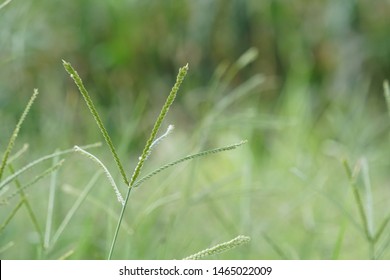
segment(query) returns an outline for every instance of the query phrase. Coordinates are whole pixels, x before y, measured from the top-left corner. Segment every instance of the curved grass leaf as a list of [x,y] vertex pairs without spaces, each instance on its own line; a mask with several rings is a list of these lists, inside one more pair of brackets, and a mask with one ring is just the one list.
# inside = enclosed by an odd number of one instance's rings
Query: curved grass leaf
[[[50,159],[55,157],[74,152],[74,148],[70,149],[69,149],[53,153],[42,157],[26,165],[20,169],[16,171],[16,172],[5,179],[4,181],[0,182],[0,190],[3,188],[23,173],[30,169],[36,165],[42,162]],[[83,149],[87,149],[96,147],[101,146],[101,143],[95,143],[88,145],[82,146]]]

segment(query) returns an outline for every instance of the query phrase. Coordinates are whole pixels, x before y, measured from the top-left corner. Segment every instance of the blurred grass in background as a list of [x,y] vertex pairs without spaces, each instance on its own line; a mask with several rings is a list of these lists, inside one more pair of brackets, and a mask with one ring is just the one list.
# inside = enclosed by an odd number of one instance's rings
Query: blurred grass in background
[[[372,188],[375,228],[389,213],[389,119],[383,95],[382,81],[390,77],[389,1],[281,1],[172,1],[62,1],[37,0],[33,1],[12,1],[0,11],[0,121],[1,126],[0,151],[3,152],[14,126],[34,87],[41,93],[21,131],[15,151],[25,143],[31,144],[28,155],[13,165],[19,168],[31,160],[59,149],[101,141],[101,136],[78,91],[62,67],[61,59],[69,60],[81,75],[130,174],[133,168],[160,108],[169,92],[179,67],[189,63],[190,71],[165,124],[175,124],[176,130],[153,154],[146,168],[152,168],[198,150],[248,139],[249,143],[238,150],[186,164],[155,178],[133,193],[119,241],[122,249],[114,254],[114,258],[168,259],[185,257],[208,246],[245,234],[252,238],[251,244],[218,257],[225,258],[260,259],[287,258],[319,259],[340,258],[366,259],[370,256],[348,180],[340,160],[345,157],[353,164],[360,159],[367,163]],[[57,258],[71,250],[70,258],[106,258],[120,208],[105,178],[101,177],[54,247],[46,253],[38,253],[36,233],[23,208],[0,236],[0,248],[13,241],[13,246],[1,253],[2,258]],[[96,166],[78,155],[71,155],[59,172],[54,228],[60,224],[71,205],[96,171]],[[29,189],[29,198],[44,228],[49,180]],[[377,258],[390,258],[390,232],[388,228],[377,248]],[[115,167],[106,147],[95,150],[97,154],[108,166]],[[12,207],[2,205],[1,216],[3,220]]]

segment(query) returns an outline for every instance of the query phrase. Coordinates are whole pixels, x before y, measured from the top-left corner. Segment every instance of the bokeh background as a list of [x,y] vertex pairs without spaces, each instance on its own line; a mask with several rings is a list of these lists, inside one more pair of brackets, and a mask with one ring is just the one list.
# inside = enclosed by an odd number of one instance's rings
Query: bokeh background
[[[239,259],[361,259],[390,257],[390,230],[386,227],[372,252],[367,240],[342,160],[346,159],[360,170],[357,185],[362,194],[373,232],[377,230],[390,213],[389,115],[383,92],[383,82],[390,74],[390,1],[347,0],[285,1],[281,0],[157,1],[150,0],[66,1],[37,0],[33,1],[12,1],[0,10],[0,150],[2,154],[17,121],[35,87],[40,94],[21,130],[14,151],[29,143],[29,150],[13,164],[16,169],[44,155],[74,146],[104,141],[79,92],[63,68],[62,59],[70,62],[81,75],[130,176],[161,107],[173,84],[179,67],[189,63],[189,73],[163,126],[175,124],[175,130],[153,153],[145,167],[145,173],[182,156],[202,150],[248,140],[248,144],[236,150],[186,163],[156,176],[132,194],[114,258],[139,259],[178,259],[241,234],[252,237],[251,243],[215,258]],[[29,259],[44,258],[99,259],[107,257],[120,208],[106,178],[102,175],[68,224],[56,244],[40,250],[39,232],[23,206],[0,234],[1,258]],[[67,157],[59,172],[28,189],[28,198],[43,233],[46,229],[49,185],[55,182],[56,195],[52,232],[57,229],[84,188],[99,169],[94,163],[77,154]],[[121,182],[107,146],[92,150]],[[16,198],[1,208],[2,225],[17,202]],[[29,181],[39,170],[39,166],[19,179]],[[45,162],[42,171],[51,165]]]

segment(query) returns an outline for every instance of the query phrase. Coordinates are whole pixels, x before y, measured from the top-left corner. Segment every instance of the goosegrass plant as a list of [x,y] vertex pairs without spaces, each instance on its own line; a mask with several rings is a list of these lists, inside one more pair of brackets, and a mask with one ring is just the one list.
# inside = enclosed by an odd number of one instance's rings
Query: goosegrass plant
[[[96,162],[103,170],[114,190],[118,200],[122,205],[122,209],[118,220],[108,257],[110,260],[113,255],[126,208],[129,202],[130,194],[134,187],[138,187],[147,180],[166,169],[183,162],[204,156],[234,149],[246,143],[246,141],[242,141],[238,143],[224,147],[209,150],[186,156],[175,161],[162,166],[154,171],[137,180],[145,163],[154,147],[170,134],[173,129],[173,125],[169,125],[166,132],[156,139],[158,133],[163,121],[175,99],[181,85],[188,71],[188,64],[180,68],[174,85],[154,124],[153,128],[135,168],[129,181],[124,168],[108,133],[104,126],[102,121],[87,90],[84,86],[82,80],[71,64],[63,60],[64,67],[74,81],[83,97],[101,132],[111,152],[122,177],[123,181],[127,187],[126,196],[123,198],[112,176],[105,165],[95,156],[76,146],[75,151],[79,152]],[[212,255],[226,250],[232,248],[249,241],[247,237],[240,236],[230,242],[221,244],[217,246],[194,255],[193,258],[200,258],[201,256]]]

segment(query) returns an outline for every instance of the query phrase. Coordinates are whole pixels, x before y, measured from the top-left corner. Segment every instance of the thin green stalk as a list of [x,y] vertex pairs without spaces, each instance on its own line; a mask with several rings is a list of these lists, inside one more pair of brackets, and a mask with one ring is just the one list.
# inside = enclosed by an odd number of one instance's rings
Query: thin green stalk
[[127,188],[127,191],[124,204],[122,208],[115,231],[112,243],[110,249],[108,257],[108,260],[111,260],[113,252],[114,251],[118,235],[124,215],[124,213],[128,204],[128,202],[131,192],[133,188],[132,187],[128,187],[130,188]]
[[389,117],[390,115],[390,91],[389,82],[386,80],[385,80],[383,85],[384,89],[384,94],[386,101],[388,109]]
[[5,219],[4,223],[0,226],[0,235],[1,233],[12,219],[17,212],[23,204],[24,203],[22,199],[21,199],[11,212],[9,216]]
[[[116,221],[117,221],[118,217],[118,213],[115,213],[115,209],[111,207],[107,207],[107,202],[105,201],[101,201],[100,199],[94,198],[91,196],[87,196],[85,200],[86,202],[90,203],[92,207],[97,207],[95,208],[102,212],[101,213],[107,214],[107,215],[111,220]],[[63,191],[65,193],[71,196],[76,198],[76,199],[82,194],[83,190],[79,190],[78,188],[70,186],[71,185],[65,185]],[[128,233],[134,232],[132,228],[125,220],[122,224],[123,229]]]
[[47,169],[40,174],[38,175],[31,181],[16,191],[0,202],[0,206],[1,205],[7,204],[9,200],[10,200],[22,191],[23,191],[37,182],[46,176],[50,174],[61,166],[65,160],[64,159]]
[[0,249],[0,254],[4,253],[4,252],[16,244],[12,241],[11,241],[9,242],[2,247]]
[[366,188],[367,196],[367,211],[365,208],[357,186],[355,176],[351,174],[351,170],[346,160],[344,160],[343,163],[348,175],[352,188],[355,199],[361,219],[363,224],[364,232],[366,238],[369,244],[369,252],[372,259],[377,259],[379,255],[376,251],[376,245],[378,241],[385,229],[390,220],[390,216],[387,216],[379,228],[379,229],[376,233],[373,228],[373,223],[371,189],[368,172],[368,166],[366,162],[367,161],[363,161],[363,175],[364,183]]
[[3,157],[2,162],[0,166],[0,180],[1,180],[5,166],[6,166],[9,155],[12,150],[13,147],[21,127],[30,109],[38,94],[38,90],[34,88],[34,92],[24,110],[12,134],[10,139]]
[[12,0],[8,0],[4,1],[1,5],[0,3],[0,9],[4,8],[5,6],[9,4]]
[[390,220],[390,215],[388,215],[382,223],[374,238],[375,241],[378,241],[385,229],[388,224],[389,224]]
[[382,258],[382,257],[385,253],[390,244],[390,234],[387,234],[386,237],[388,237],[384,240],[383,241],[378,251],[376,256],[378,257],[376,258]]
[[[21,201],[23,202],[29,215],[34,226],[40,238],[41,245],[43,248],[43,234],[38,222],[38,220],[30,204],[24,191],[23,192],[23,188],[20,183],[19,180],[15,180],[15,184],[20,194]],[[8,167],[11,173],[13,173],[15,172],[12,165],[10,164],[9,163]]]
[[351,170],[347,161],[345,160],[344,159],[343,164],[350,181],[351,187],[352,185],[352,190],[355,200],[357,204],[359,214],[363,223],[363,227],[365,235],[368,241],[371,242],[373,239],[370,232],[369,227],[368,221],[363,204],[359,191],[354,178],[353,177]]
[[346,223],[344,220],[343,223],[340,228],[338,236],[336,241],[335,244],[332,255],[331,259],[334,260],[340,259],[339,258],[341,249],[343,241],[345,236],[346,227]]
[[[49,193],[49,197],[47,209],[46,226],[45,230],[44,243],[44,248],[48,248],[50,243],[51,232],[52,228],[53,216],[55,200],[56,187],[57,181],[57,170],[52,172],[50,183]],[[57,164],[59,159],[58,156],[53,158],[53,165]]]
[[64,254],[59,257],[58,260],[65,260],[70,257],[70,256],[74,254],[75,251],[72,249],[68,251]]
[[277,243],[270,238],[267,234],[263,232],[262,235],[263,237],[266,241],[275,251],[281,258],[281,259],[285,260],[289,260],[290,259],[287,255],[280,247]]
[[371,182],[369,174],[369,167],[366,159],[365,158],[361,161],[362,169],[362,173],[365,190],[365,214],[366,212],[368,230],[371,237],[373,238],[374,234],[374,213],[373,206],[372,189]]
[[9,165],[11,163],[18,158],[24,153],[28,150],[29,146],[28,144],[24,144],[22,148],[13,155],[9,157],[8,162]]
[[[69,149],[53,153],[42,157],[28,164],[17,171],[13,174],[8,177],[0,183],[0,190],[3,188],[13,180],[23,173],[25,172],[36,165],[44,161],[52,158],[58,156],[74,152],[74,148],[70,148],[72,149]],[[101,145],[101,143],[97,143],[93,144],[82,146],[83,149],[87,149],[97,147]]]
[[116,151],[109,135],[103,124],[99,115],[93,103],[93,102],[84,86],[82,80],[78,74],[71,65],[71,64],[63,60],[63,64],[65,69],[70,75],[76,84],[86,103],[96,122],[106,142],[109,147],[118,168],[121,174],[123,180],[126,185],[130,185],[128,180],[122,164]]
[[51,249],[53,248],[61,235],[78,209],[86,198],[89,192],[90,192],[97,181],[97,180],[101,174],[101,172],[97,172],[91,179],[83,191],[72,206],[68,212],[64,219],[55,233],[52,238],[51,244],[50,245]]
[[155,123],[150,136],[139,159],[139,160],[131,178],[126,195],[125,202],[122,209],[116,228],[111,246],[108,257],[109,261],[111,259],[114,250],[118,235],[121,224],[131,191],[140,173],[146,159],[150,153],[150,149],[161,125],[161,124],[169,110],[176,96],[180,86],[184,79],[187,73],[188,69],[188,63],[187,65],[179,69],[179,72],[177,76],[176,82],[173,87]]
[[250,237],[241,235],[227,242],[219,244],[213,247],[204,250],[187,257],[182,260],[196,260],[201,259],[208,256],[211,256],[225,252],[247,243],[250,241]]

